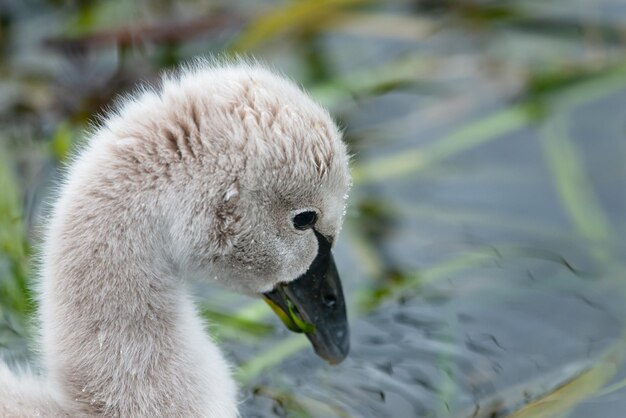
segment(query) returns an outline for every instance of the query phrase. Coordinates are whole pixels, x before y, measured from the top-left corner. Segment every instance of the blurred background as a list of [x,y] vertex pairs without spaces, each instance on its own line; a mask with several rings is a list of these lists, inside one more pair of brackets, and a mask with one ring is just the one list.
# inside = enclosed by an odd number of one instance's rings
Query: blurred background
[[332,368],[314,355],[305,337],[287,332],[263,302],[197,285],[198,301],[227,355],[237,366],[244,417],[521,417],[623,418],[626,407],[626,239],[626,3],[622,0],[326,0],[256,1],[0,0],[0,356],[11,362],[37,362],[31,344],[36,328],[30,317],[34,309],[29,290],[37,271],[34,262],[48,205],[70,151],[84,140],[91,122],[118,98],[141,82],[156,82],[162,72],[195,56],[250,54],[295,79],[329,110],[343,129],[353,157],[354,184],[345,227],[334,252],[347,293],[352,331],[352,353],[344,363]]

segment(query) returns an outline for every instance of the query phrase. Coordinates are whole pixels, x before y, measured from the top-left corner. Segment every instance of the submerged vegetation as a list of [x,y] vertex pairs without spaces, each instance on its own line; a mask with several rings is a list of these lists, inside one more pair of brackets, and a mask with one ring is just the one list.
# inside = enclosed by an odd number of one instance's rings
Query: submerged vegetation
[[331,111],[344,130],[354,159],[352,170],[355,184],[345,227],[335,251],[350,306],[353,352],[347,362],[334,369],[321,364],[307,352],[307,338],[285,332],[264,303],[199,285],[197,291],[202,310],[235,364],[244,395],[243,416],[342,417],[589,417],[621,418],[626,406],[625,336],[626,168],[626,8],[620,0],[545,1],[433,0],[410,1],[310,0],[271,2],[159,1],[155,2],[30,0],[0,3],[0,254],[0,356],[14,361],[33,360],[26,342],[34,337],[35,256],[50,199],[64,163],[101,113],[140,82],[156,83],[161,72],[199,55],[220,56],[253,55],[297,80]]

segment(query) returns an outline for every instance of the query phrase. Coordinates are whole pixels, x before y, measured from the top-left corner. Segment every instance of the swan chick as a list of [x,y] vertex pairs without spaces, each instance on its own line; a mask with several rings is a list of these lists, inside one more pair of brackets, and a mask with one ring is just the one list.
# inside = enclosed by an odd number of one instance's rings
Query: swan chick
[[42,376],[12,372],[0,362],[0,417],[60,416],[166,417],[238,417],[236,388],[228,362],[206,332],[186,284],[188,277],[217,283],[236,292],[263,297],[291,330],[306,333],[316,352],[334,365],[349,353],[349,336],[344,299],[331,248],[341,227],[350,179],[346,148],[329,114],[293,83],[256,64],[199,62],[164,77],[159,88],[142,90],[121,102],[101,123],[72,161],[51,216],[42,253],[40,304]]

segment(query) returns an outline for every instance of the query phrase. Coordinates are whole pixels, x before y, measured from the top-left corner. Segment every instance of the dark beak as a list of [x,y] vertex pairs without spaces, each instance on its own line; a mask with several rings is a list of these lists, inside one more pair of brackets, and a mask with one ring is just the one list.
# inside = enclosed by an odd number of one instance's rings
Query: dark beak
[[331,251],[331,243],[327,238],[315,231],[318,242],[318,253],[307,272],[292,282],[280,284],[271,291],[263,295],[266,301],[278,315],[289,329],[295,332],[304,332],[311,342],[316,353],[331,364],[338,364],[346,357],[349,351],[349,329],[347,319],[346,308],[341,284]]

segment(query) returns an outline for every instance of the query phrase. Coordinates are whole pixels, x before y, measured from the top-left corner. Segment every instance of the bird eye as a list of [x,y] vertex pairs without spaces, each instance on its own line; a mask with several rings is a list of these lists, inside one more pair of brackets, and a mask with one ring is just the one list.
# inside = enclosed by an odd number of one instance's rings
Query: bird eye
[[305,211],[298,214],[293,217],[293,224],[296,229],[301,230],[305,230],[314,226],[317,220],[317,216],[316,212],[312,211]]

